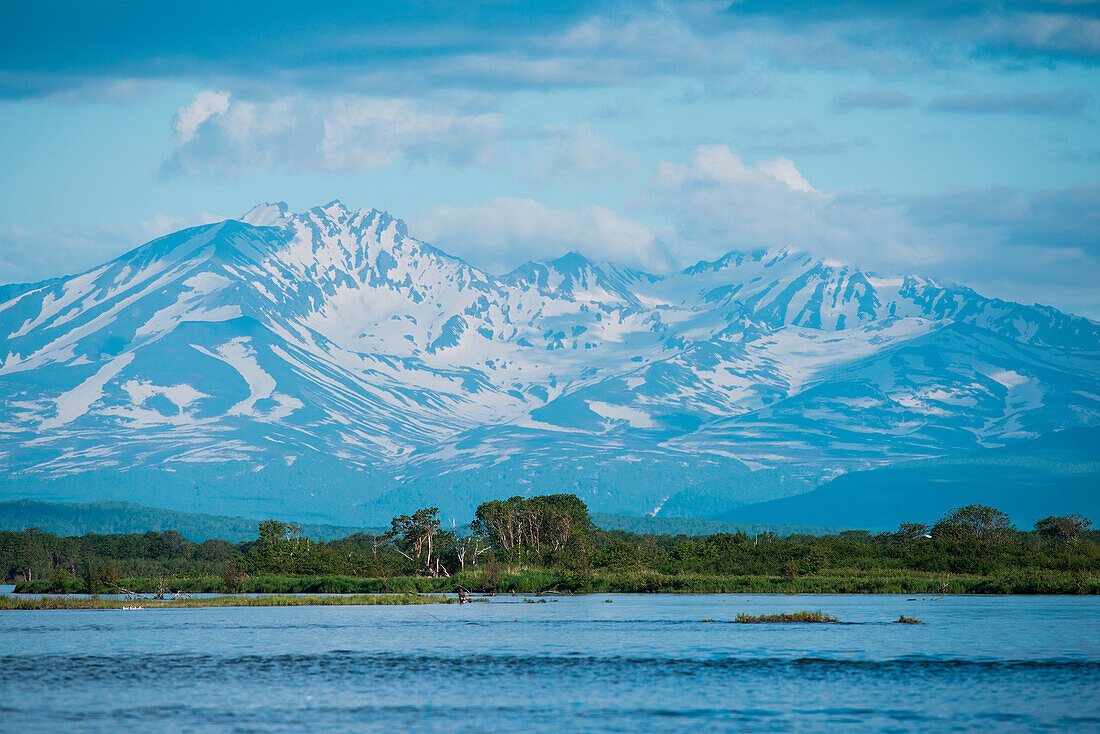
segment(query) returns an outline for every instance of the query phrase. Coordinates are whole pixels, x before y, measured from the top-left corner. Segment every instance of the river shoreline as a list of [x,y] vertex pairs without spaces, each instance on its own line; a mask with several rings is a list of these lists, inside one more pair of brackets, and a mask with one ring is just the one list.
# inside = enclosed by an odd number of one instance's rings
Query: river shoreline
[[[556,594],[656,593],[661,594],[715,593],[720,594],[781,593],[846,594],[912,594],[923,595],[956,594],[1089,595],[1100,594],[1100,578],[1090,574],[1072,575],[1060,572],[1030,572],[995,575],[974,575],[926,573],[795,576],[661,574],[649,572],[598,573],[586,578],[546,569],[531,568],[505,572],[495,576],[466,572],[447,577],[407,576],[372,578],[330,575],[322,576],[262,575],[243,578],[231,590],[220,576],[121,579],[116,587],[101,587],[93,590],[105,594],[129,591],[150,596],[158,591],[215,594],[456,594],[460,591],[481,593]],[[73,579],[63,589],[52,585],[49,579],[18,583],[13,590],[15,594],[88,593],[82,582]]]
[[345,606],[400,606],[457,603],[459,599],[435,595],[402,594],[395,595],[311,596],[250,596],[236,595],[200,598],[156,599],[142,598],[124,599],[95,597],[53,596],[30,597],[0,596],[0,611],[31,610],[64,610],[163,609],[227,607]]

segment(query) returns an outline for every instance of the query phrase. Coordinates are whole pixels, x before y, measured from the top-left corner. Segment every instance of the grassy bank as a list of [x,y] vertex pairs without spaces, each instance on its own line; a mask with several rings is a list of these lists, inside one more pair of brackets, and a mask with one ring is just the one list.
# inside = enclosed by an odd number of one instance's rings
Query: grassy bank
[[[308,576],[262,575],[243,578],[233,592],[286,594],[335,593],[358,594],[396,594],[456,592],[460,589],[487,593],[771,593],[996,594],[1100,594],[1100,576],[1054,571],[1030,571],[992,576],[852,571],[846,574],[799,576],[664,574],[652,571],[605,572],[582,574],[535,567],[513,567],[500,569],[483,568],[440,578],[405,576],[385,578],[361,578],[346,576]],[[191,593],[227,593],[225,582],[217,576],[175,578],[165,583],[167,589]],[[122,579],[119,586],[145,595],[156,591],[162,582],[157,578]],[[16,593],[43,593],[62,590],[51,587],[50,579],[17,584]],[[70,593],[89,593],[82,582],[72,579],[63,590]],[[115,590],[101,586],[96,591],[106,593]]]
[[253,597],[230,596],[196,599],[177,599],[161,601],[61,597],[31,598],[0,597],[0,610],[116,609],[139,607],[145,609],[178,608],[241,607],[400,605],[444,604],[456,603],[458,599],[428,595],[403,594],[378,596],[370,595],[342,596],[275,596]]
[[21,532],[0,532],[0,579],[35,581],[21,584],[18,591],[108,593],[123,588],[146,594],[162,590],[195,592],[336,593],[474,592],[521,593],[890,593],[916,595],[955,594],[1100,594],[1100,532],[1090,532],[1091,521],[1076,514],[1041,519],[1032,531],[1018,531],[1002,511],[978,505],[955,508],[934,524],[907,521],[894,532],[845,531],[821,536],[798,534],[780,537],[770,532],[718,532],[687,536],[690,527],[657,523],[631,527],[686,533],[676,536],[594,528],[586,505],[575,495],[559,494],[488,501],[479,506],[467,530],[443,531],[437,508],[426,507],[393,518],[388,533],[360,532],[325,541],[309,538],[304,528],[274,519],[257,523],[255,540],[236,542],[214,539],[195,544],[174,530],[61,538],[32,528]]

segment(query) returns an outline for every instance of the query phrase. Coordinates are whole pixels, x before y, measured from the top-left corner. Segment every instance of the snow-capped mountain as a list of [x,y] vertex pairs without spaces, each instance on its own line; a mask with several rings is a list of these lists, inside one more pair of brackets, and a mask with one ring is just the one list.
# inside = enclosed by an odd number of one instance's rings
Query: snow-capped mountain
[[[793,251],[732,253],[663,277],[587,260],[575,252],[495,277],[410,236],[403,222],[376,210],[352,211],[335,202],[294,215],[283,205],[260,205],[238,220],[191,228],[157,239],[89,272],[36,284],[0,286],[0,456],[8,477],[63,479],[140,468],[180,473],[220,466],[269,470],[324,456],[389,479],[339,500],[357,506],[410,486],[416,496],[446,503],[448,491],[476,497],[547,489],[531,479],[576,488],[595,472],[594,506],[640,513],[661,510],[676,490],[706,477],[707,501],[717,507],[807,489],[819,480],[854,469],[999,445],[1061,429],[1100,424],[1100,324],[1046,307],[1008,303],[912,276],[883,278]],[[764,490],[756,480],[765,475],[803,484]],[[487,475],[520,487],[484,487]],[[621,482],[608,477],[609,466],[626,467]]]

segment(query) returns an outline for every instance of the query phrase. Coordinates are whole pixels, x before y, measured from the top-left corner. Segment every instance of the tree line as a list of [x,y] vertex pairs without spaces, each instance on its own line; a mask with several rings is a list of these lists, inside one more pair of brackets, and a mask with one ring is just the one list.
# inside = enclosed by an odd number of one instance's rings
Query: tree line
[[113,590],[126,578],[219,576],[227,590],[239,589],[247,578],[277,575],[314,577],[327,576],[385,579],[400,577],[442,578],[473,573],[492,576],[504,568],[553,568],[573,589],[586,589],[598,574],[636,574],[799,577],[808,576],[905,572],[989,575],[1050,572],[1085,578],[1100,572],[1100,547],[1089,520],[1077,514],[1040,519],[1030,531],[1018,531],[1004,513],[978,504],[955,509],[933,524],[903,523],[895,532],[848,531],[826,536],[725,533],[697,536],[664,536],[600,530],[594,526],[584,503],[572,494],[488,501],[479,506],[468,528],[444,527],[434,506],[393,518],[388,533],[358,533],[325,542],[310,539],[297,525],[272,519],[259,523],[257,539],[241,543],[213,540],[193,544],[174,531],[62,538],[32,529],[21,532],[0,532],[0,576],[6,581],[37,581],[55,590]]

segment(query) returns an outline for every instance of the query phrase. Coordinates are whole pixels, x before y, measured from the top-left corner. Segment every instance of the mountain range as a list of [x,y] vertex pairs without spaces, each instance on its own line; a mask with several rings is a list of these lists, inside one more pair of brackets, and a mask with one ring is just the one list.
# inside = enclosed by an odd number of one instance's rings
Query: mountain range
[[[738,252],[670,274],[650,274],[572,253],[494,276],[411,236],[404,222],[378,210],[353,210],[335,202],[294,215],[282,204],[260,205],[241,217],[163,236],[86,273],[0,289],[0,497],[72,501],[126,501],[186,511],[286,517],[345,525],[385,523],[390,513],[429,503],[462,517],[487,497],[574,491],[601,512],[736,519],[738,507],[813,492],[852,472],[988,451],[1100,424],[1100,324],[1044,306],[1011,303],[913,275],[883,277],[795,250]],[[1062,510],[1057,471],[1035,499]]]

